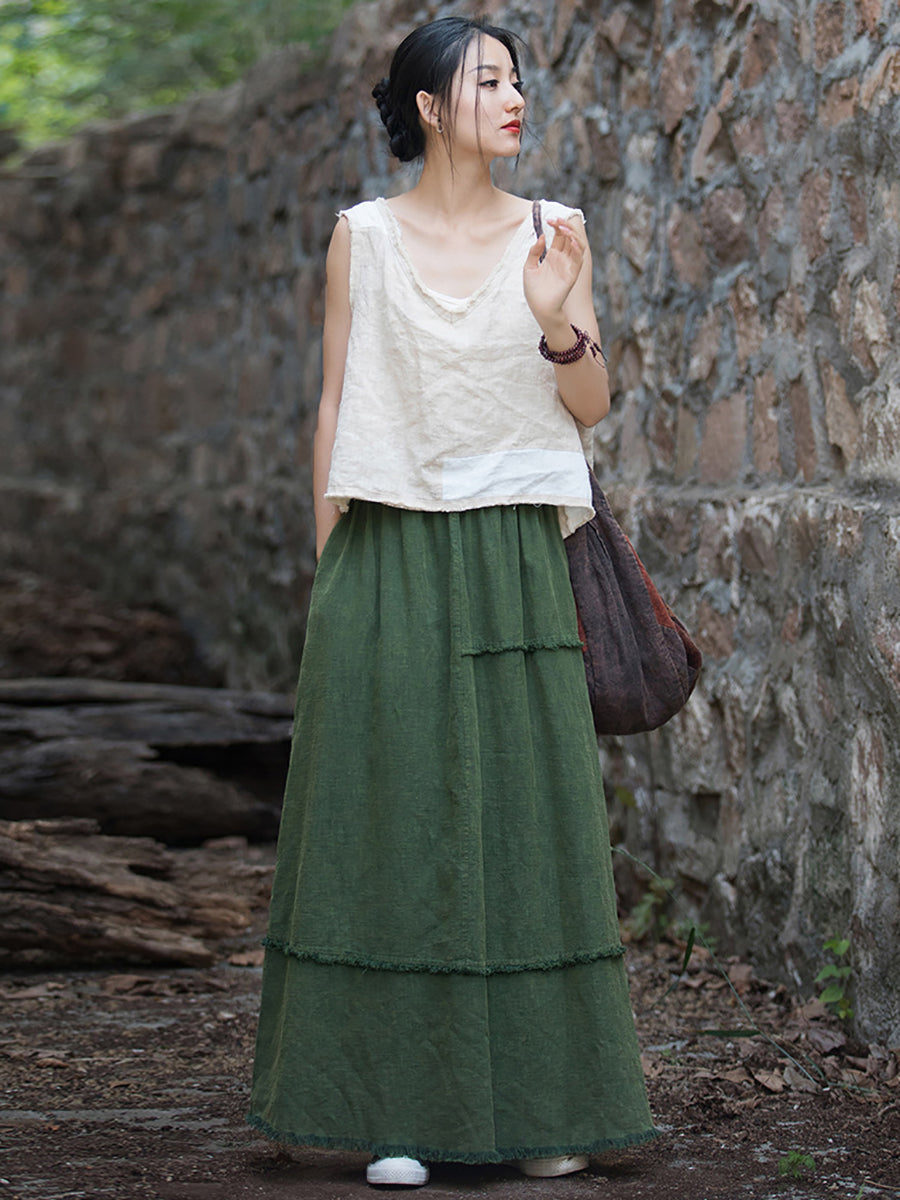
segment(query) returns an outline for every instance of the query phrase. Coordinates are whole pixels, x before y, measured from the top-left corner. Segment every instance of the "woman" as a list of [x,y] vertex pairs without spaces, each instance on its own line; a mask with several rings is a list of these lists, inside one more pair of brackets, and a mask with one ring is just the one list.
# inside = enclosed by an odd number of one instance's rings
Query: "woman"
[[424,157],[420,181],[402,196],[362,203],[340,214],[328,251],[322,390],[314,462],[318,565],[297,694],[295,729],[272,900],[250,1122],[279,1141],[370,1150],[369,1183],[413,1186],[428,1180],[427,1161],[514,1162],[528,1175],[558,1175],[585,1168],[589,1152],[653,1137],[621,956],[601,780],[562,537],[591,515],[584,432],[609,410],[609,389],[592,302],[590,255],[579,211],[545,201],[537,205],[493,187],[490,163],[519,154],[524,106],[514,35],[481,22],[450,17],[417,29],[397,48],[389,77],[373,90],[395,154],[403,161]]

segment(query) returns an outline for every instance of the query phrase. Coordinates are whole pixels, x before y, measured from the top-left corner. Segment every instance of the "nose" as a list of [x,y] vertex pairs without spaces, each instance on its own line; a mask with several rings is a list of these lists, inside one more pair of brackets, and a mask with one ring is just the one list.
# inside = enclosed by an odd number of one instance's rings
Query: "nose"
[[514,86],[510,85],[510,93],[507,97],[505,108],[512,112],[518,112],[524,110],[525,104],[525,100],[522,94]]

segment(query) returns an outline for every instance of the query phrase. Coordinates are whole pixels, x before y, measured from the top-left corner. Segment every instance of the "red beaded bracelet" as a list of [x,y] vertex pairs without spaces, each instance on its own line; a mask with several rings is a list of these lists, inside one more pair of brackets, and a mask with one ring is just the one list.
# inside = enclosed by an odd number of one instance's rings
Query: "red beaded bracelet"
[[573,346],[563,351],[554,351],[549,349],[545,335],[541,336],[539,343],[539,352],[544,358],[552,363],[563,365],[572,363],[579,360],[584,355],[586,348],[590,347],[592,354],[596,360],[599,353],[605,368],[607,364],[606,357],[602,349],[590,336],[587,332],[571,325],[572,330],[576,334],[577,340]]

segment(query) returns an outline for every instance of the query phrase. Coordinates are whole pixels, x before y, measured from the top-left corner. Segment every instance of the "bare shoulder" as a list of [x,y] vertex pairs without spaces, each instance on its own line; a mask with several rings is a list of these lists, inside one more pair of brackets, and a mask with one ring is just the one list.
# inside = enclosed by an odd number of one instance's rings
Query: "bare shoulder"
[[518,215],[523,219],[532,212],[533,200],[509,193],[503,193],[508,209],[511,214]]
[[520,225],[532,215],[533,203],[532,199],[509,193],[500,192],[499,202],[494,206],[492,223],[495,227],[506,233]]
[[350,227],[346,216],[337,217],[337,223],[332,233],[325,259],[325,286],[332,301],[342,300],[349,295],[350,281]]
[[336,273],[345,273],[349,266],[351,239],[349,222],[345,216],[341,214],[335,226],[330,240],[326,258],[326,270],[329,274]]
[[350,243],[350,225],[346,214],[342,213],[339,216],[332,233],[329,245],[329,254],[334,250],[340,251],[345,248],[349,251]]

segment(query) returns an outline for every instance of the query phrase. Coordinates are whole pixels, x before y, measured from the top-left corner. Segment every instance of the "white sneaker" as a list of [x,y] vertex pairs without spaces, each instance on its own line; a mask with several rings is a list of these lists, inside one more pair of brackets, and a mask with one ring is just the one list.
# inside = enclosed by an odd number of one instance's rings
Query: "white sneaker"
[[514,1164],[523,1174],[530,1177],[545,1178],[554,1177],[585,1170],[589,1165],[589,1158],[585,1155],[564,1155],[562,1156],[519,1160]]
[[429,1180],[429,1168],[412,1157],[382,1157],[374,1160],[367,1167],[366,1173],[367,1183],[374,1185],[403,1186],[415,1187],[424,1185]]

